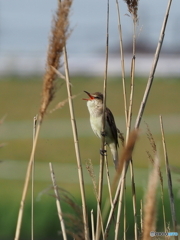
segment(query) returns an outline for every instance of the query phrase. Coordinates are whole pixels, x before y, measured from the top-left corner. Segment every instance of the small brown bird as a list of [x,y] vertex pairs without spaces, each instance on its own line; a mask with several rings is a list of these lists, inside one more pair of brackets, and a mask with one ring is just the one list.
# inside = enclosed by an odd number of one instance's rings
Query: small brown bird
[[[100,138],[102,137],[102,132],[103,112],[103,94],[99,92],[96,92],[92,94],[86,91],[84,91],[89,97],[88,99],[84,99],[82,100],[87,100],[87,105],[90,115],[90,121],[91,127],[96,136]],[[113,114],[112,113],[109,108],[106,107],[105,112],[105,141],[106,143],[110,148],[112,154],[115,167],[117,170],[118,164],[118,145],[119,147],[118,140],[118,133],[119,131],[116,126]]]

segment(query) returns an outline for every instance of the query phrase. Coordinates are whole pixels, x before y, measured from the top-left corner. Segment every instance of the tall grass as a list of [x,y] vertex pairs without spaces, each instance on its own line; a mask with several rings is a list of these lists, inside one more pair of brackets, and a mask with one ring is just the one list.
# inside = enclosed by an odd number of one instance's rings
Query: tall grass
[[[164,37],[172,0],[169,1],[156,50],[152,66],[139,110],[134,128],[132,128],[132,118],[135,78],[136,40],[136,26],[138,18],[138,0],[131,0],[125,1],[132,18],[133,24],[133,31],[132,38],[133,48],[131,66],[130,94],[127,96],[126,88],[123,43],[123,35],[121,26],[119,2],[116,0],[118,20],[119,39],[122,71],[122,79],[126,128],[125,142],[120,132],[120,137],[123,142],[122,152],[119,159],[119,166],[113,177],[109,175],[107,159],[105,155],[100,155],[99,174],[98,182],[96,182],[92,162],[89,160],[86,167],[91,177],[97,204],[95,209],[88,209],[85,189],[84,176],[82,165],[74,105],[73,102],[72,85],[70,79],[69,67],[67,54],[66,43],[69,34],[68,30],[69,24],[69,14],[72,3],[71,0],[58,1],[58,8],[54,18],[48,52],[46,69],[44,77],[41,103],[38,117],[38,121],[31,154],[27,170],[19,212],[16,229],[15,240],[19,240],[26,195],[38,139],[40,128],[49,105],[54,97],[56,89],[56,81],[57,75],[65,79],[66,83],[67,93],[69,108],[74,143],[81,200],[82,206],[78,217],[77,222],[83,230],[78,233],[74,229],[70,234],[75,239],[96,240],[103,239],[107,239],[111,229],[111,239],[119,240],[120,236],[120,226],[124,223],[124,230],[123,235],[126,240],[126,225],[128,221],[126,214],[127,200],[125,196],[126,174],[130,165],[134,227],[135,228],[128,230],[135,233],[133,239],[150,239],[150,231],[156,231],[156,219],[157,205],[156,192],[159,178],[161,183],[161,191],[162,205],[164,201],[163,186],[157,151],[149,129],[148,131],[150,143],[154,151],[154,158],[149,153],[148,156],[154,165],[148,181],[147,191],[139,209],[137,210],[134,168],[133,167],[133,150],[138,139],[140,123],[144,112],[153,81]],[[103,122],[102,133],[105,129],[105,113],[107,94],[109,35],[109,11],[110,5],[109,0],[107,0],[107,10],[106,33],[105,50],[106,54],[103,87],[104,100],[103,105]],[[50,169],[57,207],[57,212],[59,217],[63,238],[66,240],[69,232],[66,227],[68,220],[63,217],[61,206],[61,198],[59,194],[52,164],[50,164]],[[173,223],[173,230],[177,232],[177,227],[173,197],[172,181],[170,175],[170,170],[167,155],[167,151],[164,139],[164,133],[162,130],[162,141],[164,149],[169,186],[172,219]],[[102,204],[103,190],[105,189],[104,180],[104,164],[106,168],[106,175],[108,182],[108,195],[104,210]],[[61,57],[64,57],[64,66],[65,76],[59,73],[59,68],[61,65]],[[66,198],[73,209],[78,209],[72,199]],[[163,212],[164,230],[167,231],[165,210],[163,207]],[[105,151],[105,137],[102,135],[101,150]],[[139,211],[142,215],[139,221],[137,217]],[[30,237],[33,239],[33,230]],[[161,130],[163,129],[161,118]],[[129,99],[129,106],[126,100]],[[121,209],[124,205],[124,211]],[[33,221],[33,213],[32,215],[32,223]]]

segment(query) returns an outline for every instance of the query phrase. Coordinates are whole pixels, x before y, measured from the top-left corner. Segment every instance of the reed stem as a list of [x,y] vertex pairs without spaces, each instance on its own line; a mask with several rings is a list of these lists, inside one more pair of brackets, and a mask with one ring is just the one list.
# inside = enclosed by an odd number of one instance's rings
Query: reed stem
[[[108,62],[109,41],[109,0],[107,0],[107,16],[106,35],[106,51],[105,70],[104,77],[103,96],[103,114],[102,129],[102,133],[106,133],[105,132],[105,119],[106,101],[107,83]],[[99,204],[100,208],[97,208],[97,213],[96,232],[96,240],[98,240],[100,237],[100,217],[100,213],[102,201],[103,182],[104,168],[104,155],[102,154],[100,158],[99,178],[98,196]],[[103,134],[101,144],[101,149],[103,153],[105,149],[105,138],[104,134]]]
[[[131,128],[132,114],[133,101],[134,89],[134,84],[135,66],[135,56],[136,38],[136,22],[134,19],[133,24],[134,22],[133,35],[133,55],[131,65],[131,78],[130,93],[129,106],[127,119],[126,134],[126,143],[127,143],[129,136]],[[135,240],[137,240],[137,219],[136,200],[135,184],[134,179],[134,173],[132,160],[130,160],[130,165],[131,181],[132,185],[133,203],[134,222],[134,228]],[[115,232],[115,239],[118,239],[118,234],[119,228],[118,224],[120,223],[121,210],[122,204],[122,200],[124,191],[123,187],[125,186],[124,180],[125,182],[126,175],[126,171],[123,171],[124,176],[122,182],[122,187],[120,191],[120,196],[119,201],[117,218]]]
[[144,94],[139,110],[138,114],[136,119],[135,128],[139,128],[144,111],[147,101],[151,88],[153,82],[156,69],[160,54],[165,34],[166,27],[169,15],[171,5],[172,1],[173,0],[169,0],[167,7],[167,8],[164,19],[161,30],[158,43],[157,46],[152,66],[147,83],[147,85]]
[[126,90],[125,77],[125,73],[124,56],[123,44],[122,33],[121,22],[120,17],[120,13],[118,0],[116,0],[116,4],[118,19],[118,23],[119,39],[120,50],[121,60],[121,66],[122,76],[123,92],[124,102],[124,106],[125,116],[126,124],[127,126],[128,118],[127,101]]
[[112,206],[112,193],[110,181],[110,175],[108,165],[108,160],[106,155],[105,158],[105,162],[106,172],[107,180],[109,195],[110,203]]
[[60,222],[63,238],[63,240],[67,240],[66,230],[63,217],[60,201],[60,198],[57,185],[56,183],[55,174],[54,172],[52,163],[50,162],[49,164],[51,176],[52,181],[55,195],[56,199],[56,203],[58,215]]
[[93,208],[91,211],[91,224],[92,236],[92,240],[95,240],[95,236],[94,223],[94,219]]
[[74,110],[71,87],[69,73],[68,61],[66,48],[65,46],[63,51],[64,55],[65,65],[65,70],[66,84],[68,96],[69,103],[69,107],[71,120],[72,129],[74,141],[75,150],[77,163],[78,172],[80,188],[82,204],[83,220],[84,228],[85,240],[89,240],[89,232],[88,219],[86,202],[85,193],[84,180],[82,166],[80,152],[78,137],[77,127],[76,122]]
[[118,240],[119,229],[120,223],[121,210],[122,210],[123,197],[125,185],[126,170],[125,166],[124,166],[121,179],[122,180],[121,182],[121,186],[119,196],[118,208],[117,212],[117,216],[115,230],[115,236],[114,240]]
[[[168,181],[168,188],[170,204],[171,212],[173,227],[174,232],[177,232],[177,224],[175,208],[174,199],[173,189],[172,182],[171,173],[170,169],[168,156],[167,151],[166,143],[165,139],[163,123],[162,116],[160,116],[160,125],[161,129],[162,139],[164,154],[165,163],[166,169],[166,173]],[[178,236],[175,236],[174,239],[177,240],[178,240]]]
[[141,198],[140,203],[140,219],[141,233],[141,238],[143,234],[143,203]]
[[[35,169],[34,162],[34,156],[33,159],[32,168],[32,172],[31,176],[32,176],[31,182],[32,180],[31,185],[31,240],[35,239],[34,238],[34,167]],[[34,142],[36,132],[37,118],[37,116],[35,116],[33,120],[33,140]]]
[[27,168],[25,180],[22,195],[18,216],[18,218],[16,227],[15,236],[14,240],[19,240],[20,232],[22,223],[22,219],[24,210],[24,206],[27,193],[28,187],[29,182],[31,174],[33,164],[35,151],[36,150],[37,142],[40,130],[41,125],[39,121],[38,122],[35,137],[33,143],[33,145],[29,162]]
[[123,232],[124,239],[122,240],[126,240],[127,225],[126,211],[126,185],[124,188],[124,234]]

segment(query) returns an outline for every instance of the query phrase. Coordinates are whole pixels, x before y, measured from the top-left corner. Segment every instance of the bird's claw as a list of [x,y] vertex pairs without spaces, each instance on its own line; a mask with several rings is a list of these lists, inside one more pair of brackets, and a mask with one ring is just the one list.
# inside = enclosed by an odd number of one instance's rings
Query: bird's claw
[[105,131],[101,131],[101,134],[104,138],[106,136],[106,132]]
[[106,150],[100,149],[100,154],[103,156],[107,156],[107,153],[106,155],[107,151]]

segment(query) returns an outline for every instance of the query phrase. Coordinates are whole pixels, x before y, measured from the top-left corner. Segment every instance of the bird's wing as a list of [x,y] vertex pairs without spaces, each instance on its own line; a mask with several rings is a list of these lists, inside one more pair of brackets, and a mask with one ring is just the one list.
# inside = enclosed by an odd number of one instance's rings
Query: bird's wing
[[106,118],[111,130],[111,132],[115,141],[116,145],[119,146],[118,141],[118,137],[117,130],[114,118],[112,113],[109,108],[106,108],[105,115]]

